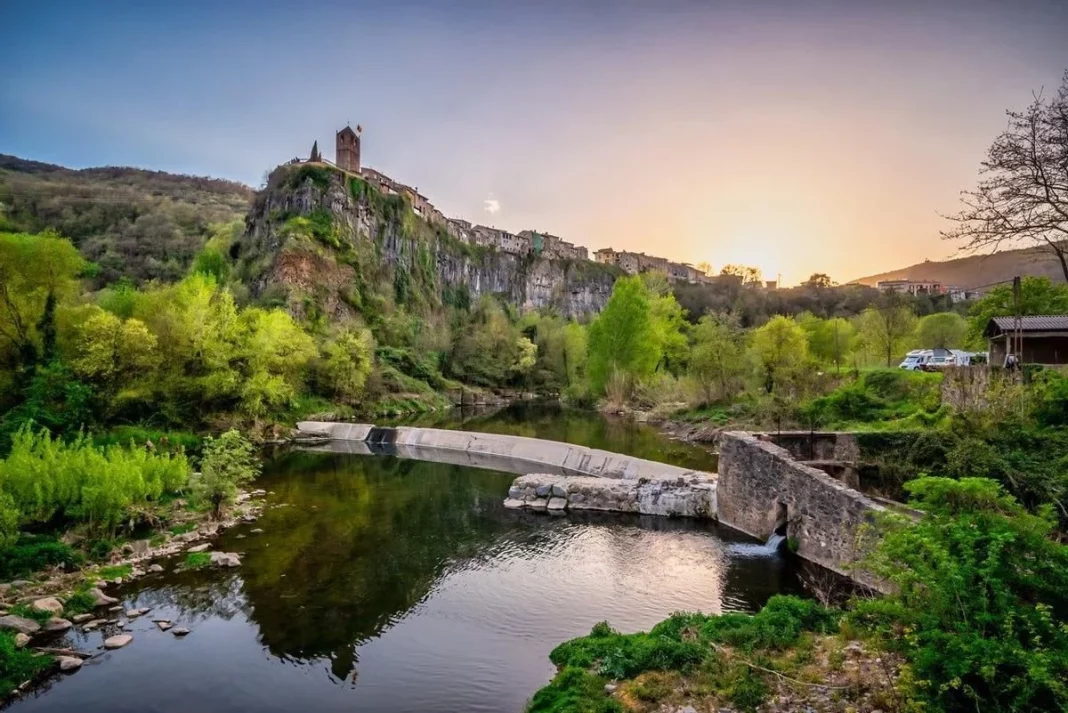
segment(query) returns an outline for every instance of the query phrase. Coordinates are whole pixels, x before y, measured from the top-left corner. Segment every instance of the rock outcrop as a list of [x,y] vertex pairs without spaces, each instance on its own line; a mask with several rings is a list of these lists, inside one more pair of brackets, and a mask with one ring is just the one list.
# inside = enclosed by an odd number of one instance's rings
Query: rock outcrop
[[367,182],[338,171],[319,167],[284,165],[272,172],[266,188],[259,193],[246,220],[246,231],[232,251],[256,296],[282,300],[298,317],[312,310],[332,319],[345,319],[373,303],[380,294],[432,304],[468,302],[484,294],[502,295],[519,308],[553,308],[569,317],[599,311],[607,301],[616,278],[621,274],[618,268],[584,260],[551,260],[467,244],[449,233],[446,226],[421,219],[401,196],[383,196]]

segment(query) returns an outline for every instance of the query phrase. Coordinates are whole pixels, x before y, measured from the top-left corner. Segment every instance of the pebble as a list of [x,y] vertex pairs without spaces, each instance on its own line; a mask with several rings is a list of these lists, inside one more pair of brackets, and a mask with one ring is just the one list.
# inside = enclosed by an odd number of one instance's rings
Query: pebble
[[147,569],[151,573],[160,573],[164,571],[164,569],[161,565],[157,564],[153,564]]
[[119,635],[113,636],[105,640],[103,645],[105,649],[117,649],[125,646],[132,642],[133,638],[131,635],[125,634],[121,634]]
[[27,645],[30,641],[30,636],[24,633],[19,632],[21,633],[17,633],[14,640],[16,648],[21,648]]
[[92,619],[92,614],[86,613],[74,615],[72,618],[73,623],[78,624],[86,622]]
[[183,637],[189,634],[190,630],[184,627],[176,627],[172,629],[172,634],[177,637]]
[[617,684],[613,683],[609,683],[604,686],[605,693],[609,695],[613,694],[618,688]]
[[155,622],[158,627],[161,631],[166,631],[172,628],[173,625],[168,621],[164,620],[160,620]]
[[148,613],[152,609],[145,607],[147,608],[135,608],[129,609],[125,611],[125,615],[130,619],[138,617]]
[[123,611],[124,607],[120,605],[116,605],[116,606],[109,607],[108,611],[113,612],[119,612]]
[[251,535],[252,534],[258,534],[263,533],[263,529],[261,528],[254,528],[250,530]]
[[188,551],[190,553],[197,553],[207,551],[211,547],[210,543],[205,543],[203,544],[197,545],[189,548]]
[[52,617],[44,624],[45,631],[52,632],[61,632],[69,630],[73,625],[71,621],[57,617]]

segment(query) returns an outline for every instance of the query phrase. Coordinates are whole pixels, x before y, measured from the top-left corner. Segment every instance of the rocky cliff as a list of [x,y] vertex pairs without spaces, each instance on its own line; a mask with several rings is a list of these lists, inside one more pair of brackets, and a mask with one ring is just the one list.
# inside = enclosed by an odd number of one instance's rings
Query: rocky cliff
[[499,295],[520,309],[552,309],[571,318],[599,311],[605,305],[619,272],[616,268],[587,261],[550,260],[528,255],[522,256],[464,243],[449,233],[444,225],[430,223],[418,216],[401,195],[384,196],[364,180],[323,165],[282,165],[270,175],[267,187],[257,195],[246,221],[245,233],[231,250],[241,277],[249,283],[254,296],[269,302],[285,305],[297,316],[341,319],[366,310],[387,309],[389,304],[429,309],[443,305],[462,306],[485,294]]

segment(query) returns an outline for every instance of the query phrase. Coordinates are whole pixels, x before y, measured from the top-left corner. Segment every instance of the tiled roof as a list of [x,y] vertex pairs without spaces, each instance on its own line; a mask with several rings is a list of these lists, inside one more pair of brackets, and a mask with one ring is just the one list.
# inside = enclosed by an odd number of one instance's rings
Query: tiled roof
[[[1037,316],[1024,316],[1020,318],[1020,327],[1022,332],[1064,331],[1068,332],[1068,315],[1041,315]],[[993,317],[987,328],[987,333],[992,332],[991,327],[996,326],[999,331],[1011,331],[1015,329],[1015,317]]]

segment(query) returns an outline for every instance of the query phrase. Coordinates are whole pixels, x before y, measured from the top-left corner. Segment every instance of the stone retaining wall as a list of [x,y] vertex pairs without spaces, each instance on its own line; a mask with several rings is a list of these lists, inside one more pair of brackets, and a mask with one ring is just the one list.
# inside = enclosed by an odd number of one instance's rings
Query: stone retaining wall
[[766,538],[783,525],[799,556],[875,587],[880,585],[863,574],[852,571],[854,563],[862,557],[867,546],[860,526],[872,522],[875,514],[887,510],[884,506],[843,484],[824,472],[795,460],[786,449],[747,433],[731,432],[722,435],[717,497],[719,521],[761,539]]

